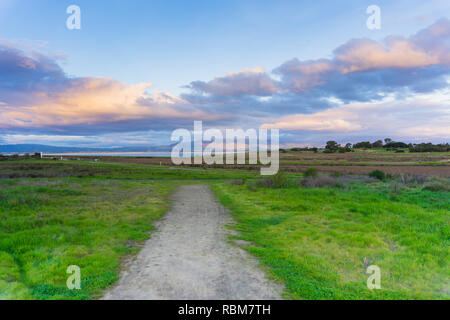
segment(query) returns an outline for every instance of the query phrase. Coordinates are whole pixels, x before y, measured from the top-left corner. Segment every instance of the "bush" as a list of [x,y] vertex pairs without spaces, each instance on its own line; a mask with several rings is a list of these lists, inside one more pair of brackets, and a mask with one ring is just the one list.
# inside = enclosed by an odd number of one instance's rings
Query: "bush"
[[428,179],[426,176],[410,174],[401,174],[397,176],[397,180],[406,185],[412,184],[416,184],[423,185]]
[[233,185],[244,185],[246,183],[246,179],[236,179],[238,180],[234,180],[230,183]]
[[328,176],[322,175],[315,178],[313,177],[307,177],[301,180],[300,184],[305,187],[316,188],[320,188],[328,186],[331,187],[342,185],[342,184],[338,179]]
[[401,191],[407,187],[403,184],[396,182],[394,182],[394,183],[390,185],[390,189],[392,194],[399,194],[400,192]]
[[289,187],[289,180],[282,169],[280,169],[277,173],[277,174],[270,177],[269,179],[271,180],[273,189],[274,188],[284,188]]
[[434,180],[427,184],[423,189],[424,190],[426,190],[435,192],[442,191],[446,192],[450,192],[450,180],[448,179],[434,179]]
[[257,190],[257,183],[255,182],[250,182],[246,184],[247,191],[248,190],[253,192]]
[[384,172],[380,170],[379,171],[378,169],[373,171],[368,174],[369,177],[375,178],[382,181],[383,180],[385,180],[386,176]]
[[289,178],[285,175],[284,171],[280,169],[277,174],[269,177],[270,178],[265,178],[257,180],[254,185],[257,187],[266,188],[273,188],[277,189],[282,188],[286,188],[290,186]]
[[272,188],[272,184],[273,184],[271,179],[267,178],[262,178],[264,179],[259,179],[254,182],[254,186],[260,188]]
[[304,172],[304,176],[305,178],[309,177],[316,178],[318,177],[318,169],[316,168],[310,168],[308,169]]
[[342,175],[340,171],[335,171],[330,175],[333,177],[338,178],[342,176],[340,175]]

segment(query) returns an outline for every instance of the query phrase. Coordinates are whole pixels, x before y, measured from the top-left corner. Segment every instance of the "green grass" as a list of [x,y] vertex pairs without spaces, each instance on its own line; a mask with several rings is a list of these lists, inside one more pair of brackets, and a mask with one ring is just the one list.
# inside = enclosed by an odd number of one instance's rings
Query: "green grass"
[[330,166],[450,166],[448,162],[438,161],[419,161],[389,162],[385,161],[381,162],[380,161],[364,162],[354,162],[342,160],[330,161],[326,161],[317,160],[313,161],[280,161],[280,165],[295,165]]
[[[286,297],[296,299],[449,299],[450,272],[448,247],[450,238],[449,221],[450,193],[423,191],[418,188],[408,188],[399,193],[392,194],[384,182],[369,185],[356,184],[344,189],[333,188],[329,189],[292,188],[281,189],[249,188],[245,185],[213,184],[213,188],[220,201],[230,209],[238,224],[236,228],[242,233],[242,239],[254,243],[247,249],[261,259],[262,264],[270,267],[271,274],[286,284]],[[367,277],[366,270],[367,264],[375,264],[381,268],[381,290],[370,291],[366,285]]]
[[[448,262],[450,192],[428,191],[416,184],[402,188],[394,187],[395,181],[347,185],[340,188],[316,189],[292,187],[277,189],[262,188],[251,179],[259,177],[259,171],[240,170],[172,168],[148,165],[78,161],[25,160],[0,162],[0,199],[0,299],[95,299],[118,279],[121,261],[128,256],[136,253],[143,241],[151,236],[152,221],[161,217],[169,206],[167,197],[174,189],[190,180],[209,181],[221,202],[230,208],[244,239],[254,244],[248,249],[270,268],[271,274],[286,285],[286,298],[299,299],[449,299],[450,278]],[[367,275],[364,260],[381,268],[382,276],[381,280],[382,290],[371,291],[366,288]],[[68,276],[66,270],[69,265],[77,265],[81,268],[82,290],[67,290],[66,283]],[[288,173],[289,184],[280,179],[280,186],[297,186],[296,179],[302,174]],[[226,181],[210,181],[217,179],[238,179],[237,184]],[[163,179],[167,181],[138,181],[146,179]],[[433,186],[433,190],[445,190],[439,185]]]
[[[87,178],[26,179],[0,180],[0,299],[90,299],[98,297],[99,293],[117,280],[120,268],[121,258],[137,251],[138,245],[148,238],[152,220],[159,218],[167,209],[166,195],[175,187],[172,183],[119,181],[109,181]],[[66,286],[67,277],[66,270],[69,265],[78,265],[81,269],[81,290],[69,290]]]
[[[100,163],[80,161],[20,160],[0,163],[0,208],[0,299],[91,299],[99,297],[104,289],[108,288],[118,279],[121,260],[128,255],[135,253],[153,228],[152,221],[161,217],[168,207],[167,195],[183,182],[169,181],[173,179],[180,180],[243,179],[257,177],[258,172],[245,170],[185,169],[133,164],[111,163]],[[65,284],[69,275],[65,272],[70,264],[81,267],[81,290],[69,290]],[[167,181],[143,181],[163,179]]]
[[20,161],[6,161],[0,164],[0,177],[12,175],[12,178],[29,177],[50,177],[48,178],[71,176],[103,178],[106,179],[119,179],[156,180],[160,179],[167,180],[173,179],[178,180],[205,179],[228,179],[259,178],[259,171],[241,170],[236,170],[192,168],[172,167],[136,164],[120,163],[111,163],[83,161],[64,161],[42,160],[22,160]]

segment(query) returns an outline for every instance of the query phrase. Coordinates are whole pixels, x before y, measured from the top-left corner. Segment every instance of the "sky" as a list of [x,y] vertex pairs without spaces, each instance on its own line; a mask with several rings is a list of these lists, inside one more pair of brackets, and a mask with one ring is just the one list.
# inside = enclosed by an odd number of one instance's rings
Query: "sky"
[[[159,145],[169,144],[172,131],[178,128],[191,129],[195,120],[202,120],[205,128],[278,128],[282,146],[320,146],[330,139],[343,143],[391,138],[398,141],[443,143],[450,141],[450,2],[442,0],[418,1],[414,0],[320,1],[213,0],[155,1],[133,0],[38,0],[32,1],[0,0],[0,144],[36,143],[63,146],[105,147]],[[81,8],[81,30],[68,30],[66,8],[75,4]],[[381,28],[372,30],[366,26],[369,5],[379,5]]]

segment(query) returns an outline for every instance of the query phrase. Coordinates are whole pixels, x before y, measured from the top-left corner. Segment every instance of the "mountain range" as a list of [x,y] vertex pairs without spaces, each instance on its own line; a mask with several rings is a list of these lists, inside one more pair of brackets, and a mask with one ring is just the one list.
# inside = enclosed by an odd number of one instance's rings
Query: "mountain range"
[[162,152],[169,151],[173,148],[171,145],[159,146],[154,146],[142,147],[143,146],[132,147],[101,148],[77,147],[68,147],[54,146],[35,144],[12,144],[8,145],[0,145],[0,153],[33,153],[37,152],[50,153],[67,153],[98,152]]

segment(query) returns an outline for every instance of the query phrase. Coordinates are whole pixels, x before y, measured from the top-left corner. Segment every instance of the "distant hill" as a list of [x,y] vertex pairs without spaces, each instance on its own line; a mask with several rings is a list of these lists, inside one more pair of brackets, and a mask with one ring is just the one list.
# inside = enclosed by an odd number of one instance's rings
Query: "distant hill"
[[69,153],[92,152],[158,152],[171,151],[172,146],[160,146],[138,147],[129,147],[107,148],[98,148],[76,147],[65,147],[44,145],[34,144],[18,144],[14,145],[0,145],[0,153],[33,153],[37,152],[50,153]]

